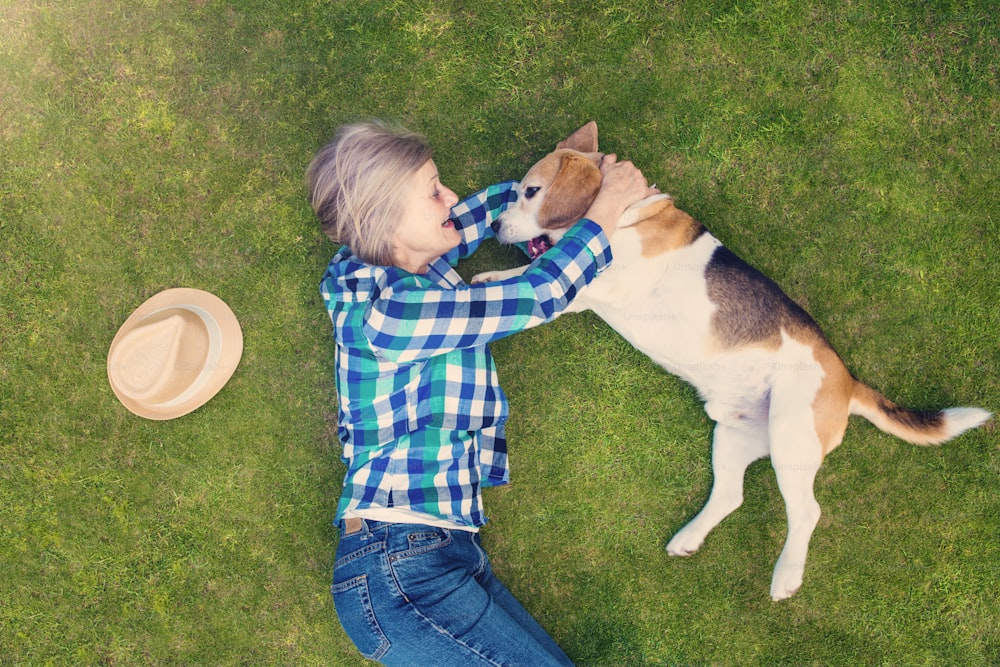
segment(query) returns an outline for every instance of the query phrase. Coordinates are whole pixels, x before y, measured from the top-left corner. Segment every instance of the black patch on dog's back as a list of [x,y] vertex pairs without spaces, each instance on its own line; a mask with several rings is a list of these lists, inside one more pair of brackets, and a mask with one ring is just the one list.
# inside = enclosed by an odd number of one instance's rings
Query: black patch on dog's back
[[812,329],[822,337],[822,333],[808,313],[792,300],[769,278],[745,262],[724,246],[719,246],[713,254],[706,268],[706,280],[709,299],[719,308],[713,316],[713,325],[726,347],[735,347],[751,344],[766,344],[776,346],[780,344],[781,330]]

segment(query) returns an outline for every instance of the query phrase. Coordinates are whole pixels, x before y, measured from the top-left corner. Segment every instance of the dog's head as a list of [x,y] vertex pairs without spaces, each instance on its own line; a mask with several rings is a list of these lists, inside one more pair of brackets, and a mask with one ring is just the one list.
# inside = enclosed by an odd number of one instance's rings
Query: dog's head
[[596,197],[601,185],[602,178],[599,166],[603,156],[598,150],[598,134],[596,122],[591,121],[557,144],[556,149],[531,167],[520,182],[518,200],[502,214],[494,225],[501,243],[511,243],[527,241],[546,236],[552,244],[557,242],[567,230],[584,215]]

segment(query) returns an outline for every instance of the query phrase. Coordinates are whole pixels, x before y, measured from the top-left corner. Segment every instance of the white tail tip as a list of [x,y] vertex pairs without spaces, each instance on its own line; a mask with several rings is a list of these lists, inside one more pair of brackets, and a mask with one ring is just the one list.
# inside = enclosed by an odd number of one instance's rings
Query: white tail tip
[[947,431],[947,437],[952,438],[970,429],[980,426],[992,417],[992,413],[983,409],[974,407],[959,407],[942,410],[945,417],[945,427]]

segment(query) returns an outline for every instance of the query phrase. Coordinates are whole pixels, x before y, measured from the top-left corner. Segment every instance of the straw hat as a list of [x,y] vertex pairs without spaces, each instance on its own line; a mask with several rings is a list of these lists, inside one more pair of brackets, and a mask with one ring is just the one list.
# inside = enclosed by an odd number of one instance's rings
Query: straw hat
[[164,420],[182,416],[198,408],[214,396],[233,374],[242,356],[243,338],[239,322],[227,304],[212,294],[198,289],[176,288],[160,292],[141,304],[123,324],[112,341],[108,356],[108,376],[113,391],[127,409],[147,419]]

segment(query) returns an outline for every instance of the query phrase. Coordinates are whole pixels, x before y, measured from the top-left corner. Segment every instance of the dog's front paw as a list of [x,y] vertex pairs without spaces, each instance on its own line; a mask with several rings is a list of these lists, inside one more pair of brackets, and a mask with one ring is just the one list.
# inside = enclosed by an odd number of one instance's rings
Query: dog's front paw
[[488,271],[486,272],[478,273],[471,278],[471,284],[477,284],[497,281],[497,280],[501,279],[501,271]]
[[500,281],[520,275],[529,267],[525,265],[506,270],[496,270],[479,273],[473,276],[471,280],[472,284],[492,282]]
[[666,549],[670,556],[689,556],[698,551],[703,542],[703,538],[697,535],[687,527],[680,530],[668,543]]

